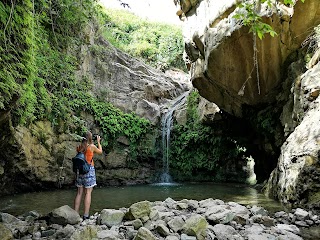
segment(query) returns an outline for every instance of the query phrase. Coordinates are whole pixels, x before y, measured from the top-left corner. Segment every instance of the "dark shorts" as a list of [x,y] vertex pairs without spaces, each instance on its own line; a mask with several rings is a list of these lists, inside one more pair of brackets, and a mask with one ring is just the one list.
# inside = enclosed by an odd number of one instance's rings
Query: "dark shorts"
[[92,166],[91,165],[90,170],[87,174],[79,175],[77,175],[76,178],[75,185],[78,187],[90,188],[95,186],[97,185],[96,182],[95,168]]

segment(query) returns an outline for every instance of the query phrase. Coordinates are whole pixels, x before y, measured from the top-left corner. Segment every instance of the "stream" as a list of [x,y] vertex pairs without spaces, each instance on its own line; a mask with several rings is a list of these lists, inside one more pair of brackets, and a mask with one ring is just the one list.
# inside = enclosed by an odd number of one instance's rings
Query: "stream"
[[[163,201],[169,197],[175,200],[189,199],[200,200],[209,198],[220,199],[226,202],[231,201],[237,202],[244,205],[255,205],[262,206],[270,212],[284,210],[280,203],[266,197],[255,189],[247,185],[237,184],[190,183],[185,184],[159,184],[127,186],[111,187],[97,187],[93,190],[92,195],[91,214],[100,211],[105,208],[118,209],[122,207],[127,207],[136,202],[145,200],[152,201]],[[34,210],[42,214],[46,214],[54,209],[64,205],[68,205],[73,208],[73,201],[77,190],[75,189],[37,192],[13,195],[0,198],[0,211],[12,214],[16,216]]]

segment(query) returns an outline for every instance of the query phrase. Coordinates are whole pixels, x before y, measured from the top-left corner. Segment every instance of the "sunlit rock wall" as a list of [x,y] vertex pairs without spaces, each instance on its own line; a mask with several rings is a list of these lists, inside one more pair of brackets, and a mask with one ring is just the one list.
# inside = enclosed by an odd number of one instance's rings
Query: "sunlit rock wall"
[[[309,70],[302,74],[299,74],[294,80],[291,90],[291,95],[287,105],[283,108],[286,110],[282,112],[282,121],[293,128],[285,128],[286,133],[290,134],[281,148],[281,152],[277,166],[272,173],[266,188],[267,194],[286,203],[299,204],[308,204],[314,207],[320,207],[320,149],[320,100],[319,96],[320,88],[320,62]],[[297,63],[293,66],[297,68]]]
[[271,8],[264,4],[259,10],[264,22],[272,26],[278,34],[275,38],[267,35],[261,40],[256,37],[257,61],[258,67],[254,67],[254,38],[252,33],[233,17],[239,10],[235,5],[236,0],[204,0],[200,1],[180,0],[180,9],[177,13],[183,21],[184,31],[186,60],[190,70],[193,85],[198,89],[201,95],[210,101],[214,102],[222,109],[236,116],[242,116],[242,108],[243,104],[252,105],[274,101],[282,81],[281,78],[290,55],[299,48],[314,26],[320,23],[320,0],[309,0],[304,3],[298,1],[294,7],[288,7],[274,2]]

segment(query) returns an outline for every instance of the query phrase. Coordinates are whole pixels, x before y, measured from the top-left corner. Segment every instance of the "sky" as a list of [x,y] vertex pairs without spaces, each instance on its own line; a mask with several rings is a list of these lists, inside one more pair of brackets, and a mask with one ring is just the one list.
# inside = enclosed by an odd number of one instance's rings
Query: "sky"
[[[99,0],[106,8],[110,8],[123,9],[133,12],[137,15],[141,17],[156,21],[179,25],[182,23],[176,13],[178,9],[175,5],[173,0],[117,0]],[[126,5],[124,9],[120,2],[127,3],[130,7],[130,9]]]

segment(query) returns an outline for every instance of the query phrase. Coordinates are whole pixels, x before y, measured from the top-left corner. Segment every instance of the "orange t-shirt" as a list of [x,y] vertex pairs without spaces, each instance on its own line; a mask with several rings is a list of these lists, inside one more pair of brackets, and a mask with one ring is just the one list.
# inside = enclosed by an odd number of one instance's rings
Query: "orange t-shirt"
[[86,160],[90,165],[90,162],[92,166],[94,166],[93,157],[94,154],[89,147],[90,146],[88,146],[85,153]]

